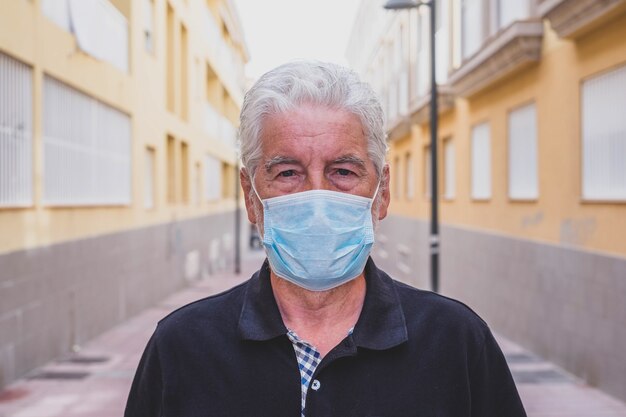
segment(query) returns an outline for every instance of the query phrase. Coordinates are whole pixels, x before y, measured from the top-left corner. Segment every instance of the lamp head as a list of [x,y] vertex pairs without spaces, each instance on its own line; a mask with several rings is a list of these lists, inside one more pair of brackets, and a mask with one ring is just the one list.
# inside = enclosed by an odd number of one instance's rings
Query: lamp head
[[383,7],[388,10],[394,10],[407,9],[416,8],[424,5],[426,6],[430,6],[430,2],[410,0],[388,0]]

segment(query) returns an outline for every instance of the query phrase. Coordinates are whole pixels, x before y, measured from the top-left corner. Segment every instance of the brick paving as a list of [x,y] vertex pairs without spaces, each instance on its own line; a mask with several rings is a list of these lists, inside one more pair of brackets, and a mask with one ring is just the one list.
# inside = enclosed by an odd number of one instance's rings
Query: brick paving
[[[48,364],[32,372],[29,376],[14,383],[0,393],[0,417],[114,417],[122,415],[129,388],[142,351],[158,320],[172,310],[191,301],[222,291],[248,278],[260,264],[260,259],[253,259],[245,264],[240,276],[227,273],[213,275],[174,294],[156,306],[117,326],[93,340],[72,356]],[[507,339],[498,337],[515,378],[529,417],[626,417],[626,405],[598,390],[592,388],[555,366],[531,354]]]

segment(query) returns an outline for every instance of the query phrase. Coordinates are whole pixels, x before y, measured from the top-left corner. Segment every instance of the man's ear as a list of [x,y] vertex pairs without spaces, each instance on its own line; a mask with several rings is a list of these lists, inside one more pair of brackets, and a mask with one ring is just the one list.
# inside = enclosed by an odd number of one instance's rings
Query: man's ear
[[390,203],[390,182],[389,165],[386,163],[383,169],[379,191],[381,194],[381,200],[378,212],[378,220],[381,220],[385,218],[387,214],[388,207]]
[[240,169],[240,181],[243,192],[246,209],[249,221],[253,224],[257,224],[256,213],[254,209],[254,203],[253,199],[255,198],[252,192],[252,180],[245,167]]

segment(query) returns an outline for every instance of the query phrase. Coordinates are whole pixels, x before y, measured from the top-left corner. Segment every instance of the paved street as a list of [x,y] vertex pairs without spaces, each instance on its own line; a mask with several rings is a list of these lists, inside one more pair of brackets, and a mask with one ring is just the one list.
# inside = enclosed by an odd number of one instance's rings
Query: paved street
[[[53,362],[33,372],[30,376],[11,385],[0,394],[0,417],[65,417],[72,416],[95,417],[112,417],[121,416],[135,369],[143,349],[158,320],[172,310],[189,302],[226,289],[248,278],[260,264],[259,260],[246,264],[241,275],[228,274],[214,275],[171,296],[158,305],[119,325],[87,344],[73,357]],[[509,361],[529,417],[626,417],[626,405],[586,385],[554,366],[530,354],[506,339],[499,337],[501,345]]]

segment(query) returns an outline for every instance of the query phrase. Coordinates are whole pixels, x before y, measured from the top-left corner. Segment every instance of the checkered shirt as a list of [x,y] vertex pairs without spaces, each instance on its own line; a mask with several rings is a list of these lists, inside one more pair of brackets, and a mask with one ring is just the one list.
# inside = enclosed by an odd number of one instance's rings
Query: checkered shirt
[[289,329],[287,335],[293,345],[295,352],[301,377],[301,416],[304,417],[305,404],[307,391],[313,374],[321,360],[321,356],[314,346],[303,340],[293,331]]
[[[302,339],[293,331],[289,330],[287,335],[294,348],[301,376],[301,417],[305,417],[305,407],[307,390],[311,382],[311,378],[315,371],[321,360],[321,355],[313,345]],[[351,335],[355,327],[351,327],[346,335]]]

